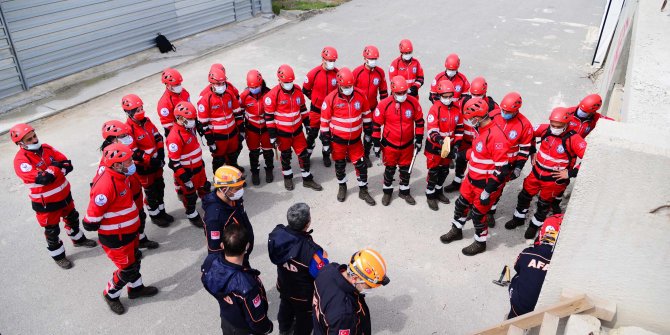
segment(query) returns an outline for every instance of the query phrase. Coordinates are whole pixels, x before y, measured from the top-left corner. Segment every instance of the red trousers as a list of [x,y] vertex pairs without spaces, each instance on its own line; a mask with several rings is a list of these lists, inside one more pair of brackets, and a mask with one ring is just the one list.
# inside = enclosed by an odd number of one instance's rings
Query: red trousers
[[384,166],[409,166],[412,162],[414,146],[410,145],[403,149],[396,149],[389,146],[382,146],[382,156]]
[[310,128],[320,128],[321,123],[320,118],[321,120],[321,116],[320,112],[309,111]]
[[180,192],[185,195],[189,194],[198,193],[199,197],[204,197],[205,194],[209,192],[209,190],[204,190],[203,187],[207,181],[206,173],[203,165],[199,172],[196,173],[192,176],[191,181],[194,187],[190,189],[186,187],[180,178],[175,178],[175,187],[178,193]]
[[[68,205],[60,209],[50,212],[36,212],[36,218],[40,226],[44,227],[52,225],[58,225],[63,217],[66,226],[69,222],[65,221],[66,216],[72,212],[75,208],[74,201],[71,201]],[[74,224],[78,227],[78,222]]]
[[158,179],[162,179],[163,177],[163,168],[159,168],[158,170],[152,173],[148,174],[137,174],[138,177],[143,188],[146,188],[154,184],[155,180]]
[[447,158],[443,158],[439,155],[434,154],[427,152],[423,151],[426,157],[427,168],[430,169],[436,168],[440,166],[447,166],[451,163],[451,159]]
[[212,154],[213,157],[222,157],[226,156],[236,152],[240,150],[239,145],[239,136],[232,136],[234,137],[224,140],[215,140],[216,150]]
[[268,150],[272,149],[272,145],[270,144],[270,140],[269,133],[266,131],[262,133],[258,133],[253,131],[246,131],[246,139],[247,147],[250,151],[259,149]]
[[351,161],[351,162],[355,162],[362,158],[364,154],[364,150],[363,145],[361,141],[351,144],[342,144],[333,142],[331,143],[332,151],[332,160],[343,160],[347,158],[347,154]]
[[539,198],[545,201],[550,202],[563,193],[567,187],[570,181],[565,181],[565,184],[557,184],[556,181],[544,181],[537,179],[534,173],[530,173],[524,180],[523,184],[523,188],[526,192],[532,196],[538,195],[539,193]]
[[471,182],[469,177],[464,178],[460,188],[460,193],[463,198],[469,203],[473,206],[481,213],[485,215],[491,208],[496,202],[498,197],[502,193],[497,191],[490,195],[490,201],[488,205],[481,204],[480,200],[480,196],[484,189],[474,186]]
[[119,270],[125,269],[136,261],[135,255],[135,251],[139,244],[139,235],[134,241],[123,246],[118,248],[110,248],[104,245],[102,247],[108,257],[115,265]]
[[306,137],[305,139],[304,133],[300,132],[297,136],[289,137],[277,136],[278,147],[279,151],[283,151],[290,150],[292,147],[294,151],[298,155],[308,148],[307,147]]

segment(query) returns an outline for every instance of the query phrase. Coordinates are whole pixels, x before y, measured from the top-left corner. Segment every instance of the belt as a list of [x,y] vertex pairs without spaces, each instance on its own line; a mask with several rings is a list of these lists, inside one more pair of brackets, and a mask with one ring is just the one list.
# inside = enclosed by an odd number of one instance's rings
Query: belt
[[406,148],[413,144],[413,140],[411,140],[408,142],[402,145],[398,146],[391,143],[385,138],[384,137],[381,141],[381,143],[383,146],[387,146],[392,148],[394,149],[401,150]]
[[300,126],[297,130],[292,133],[284,131],[277,129],[277,136],[282,137],[295,137],[299,135],[299,134],[303,132],[303,128],[301,124]]
[[71,194],[70,192],[65,199],[59,201],[46,203],[32,201],[32,207],[35,212],[42,213],[46,213],[55,211],[66,207],[69,203],[73,201]]
[[360,136],[350,140],[347,140],[334,135],[332,137],[332,142],[335,143],[345,145],[350,145],[358,143],[362,142]]
[[216,140],[226,140],[230,139],[234,137],[237,137],[238,133],[237,127],[235,130],[228,134],[223,134],[213,133],[213,139]]
[[473,179],[469,176],[468,175],[468,179],[471,184],[476,187],[482,189],[484,189],[487,183],[487,180],[483,180]]
[[267,132],[267,128],[260,128],[256,126],[251,124],[247,124],[246,127],[246,131],[248,132],[252,132],[260,134]]

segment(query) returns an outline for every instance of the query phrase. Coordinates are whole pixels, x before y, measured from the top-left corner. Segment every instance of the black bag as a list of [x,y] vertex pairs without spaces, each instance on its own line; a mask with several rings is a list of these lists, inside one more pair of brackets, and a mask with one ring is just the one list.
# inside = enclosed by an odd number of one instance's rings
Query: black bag
[[156,38],[155,39],[156,44],[159,49],[161,53],[166,53],[172,51],[176,51],[176,47],[163,35],[159,33],[158,33]]

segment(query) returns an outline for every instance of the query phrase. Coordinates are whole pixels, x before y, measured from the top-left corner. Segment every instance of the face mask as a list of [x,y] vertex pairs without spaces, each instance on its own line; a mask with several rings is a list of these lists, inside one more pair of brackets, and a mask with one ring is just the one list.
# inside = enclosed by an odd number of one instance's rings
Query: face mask
[[27,150],[33,151],[37,150],[41,148],[41,143],[38,141],[37,143],[31,144],[25,144],[24,147]]
[[177,94],[180,94],[181,93],[183,88],[182,87],[181,85],[175,85],[177,86],[172,86],[171,91]]
[[451,97],[447,98],[441,97],[440,100],[444,105],[450,105],[452,101],[452,98]]
[[477,129],[479,127],[482,120],[481,118],[479,121],[473,122],[473,120],[471,119],[466,119],[465,122],[467,124],[475,129]]
[[412,58],[412,54],[410,53],[406,54],[402,54],[402,59],[406,61],[410,61]]
[[333,70],[335,67],[335,62],[326,61],[325,64],[325,68],[328,70]]
[[184,123],[184,127],[190,129],[194,128],[196,124],[196,120],[192,119],[194,120],[186,120]]
[[126,145],[131,145],[129,144],[133,143],[133,138],[131,136],[127,135],[126,136],[117,138],[120,143]]
[[293,87],[293,83],[281,83],[282,88],[287,91],[288,91],[292,90],[294,86]]
[[557,136],[563,133],[565,129],[565,127],[559,128],[555,128],[557,127],[550,126],[550,130],[552,134],[553,135]]
[[125,169],[127,170],[123,172],[126,176],[130,176],[134,174],[136,171],[136,167],[134,163]]
[[231,196],[226,196],[231,200],[238,200],[242,198],[244,193],[244,189],[243,188],[237,191]]
[[133,114],[132,118],[138,121],[141,121],[145,119],[145,114],[144,110],[137,112]]
[[473,98],[482,98],[485,96],[483,95],[477,95],[473,94],[472,97]]
[[453,77],[457,74],[457,70],[446,70],[446,75],[449,77]]
[[345,96],[349,96],[353,93],[354,89],[353,87],[348,87],[350,88],[342,88],[341,90],[342,94],[347,95]]
[[368,67],[372,68],[376,67],[376,61],[378,60],[372,59],[367,59],[366,63]]
[[404,94],[400,95],[394,95],[395,100],[400,103],[404,102],[406,100],[407,96],[407,94]]
[[584,119],[590,116],[590,114],[585,112],[580,109],[578,109],[576,113],[578,117]]
[[214,91],[217,94],[222,94],[224,93],[226,89],[226,85],[225,84],[223,85],[213,85]]
[[260,93],[261,89],[261,87],[258,87],[254,88],[249,88],[250,93],[255,94],[256,94]]
[[501,110],[501,115],[503,119],[507,120],[511,120],[515,115],[515,113],[506,113],[506,112]]

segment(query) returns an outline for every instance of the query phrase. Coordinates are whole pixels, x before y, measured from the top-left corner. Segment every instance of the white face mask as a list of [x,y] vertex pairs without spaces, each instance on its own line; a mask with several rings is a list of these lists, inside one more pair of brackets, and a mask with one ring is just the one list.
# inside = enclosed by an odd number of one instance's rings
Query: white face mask
[[578,117],[583,119],[587,118],[590,114],[583,111],[584,110],[578,109],[576,113]]
[[242,188],[237,191],[231,196],[226,196],[231,200],[238,200],[242,198],[244,193],[244,189]]
[[552,134],[553,135],[557,136],[563,133],[566,128],[565,127],[559,128],[555,128],[557,127],[550,126],[550,130]]
[[175,85],[177,86],[172,86],[170,90],[175,93],[178,94],[180,94],[181,93],[183,89],[181,85]]
[[410,61],[412,58],[412,54],[410,53],[406,53],[408,54],[402,54],[402,59],[406,61]]
[[473,94],[472,97],[473,98],[482,98],[485,96],[483,95],[477,95]]
[[37,150],[41,148],[42,144],[38,141],[37,143],[31,144],[24,144],[24,148],[27,150],[33,150],[31,151]]
[[367,59],[366,62],[367,66],[371,68],[377,67],[376,66],[376,64],[377,60],[375,59]]
[[127,135],[126,136],[117,138],[119,142],[120,143],[126,145],[130,145],[132,142],[133,144],[133,139],[131,136]]
[[446,70],[446,75],[449,77],[453,77],[457,74],[457,70]]
[[196,120],[194,119],[192,120],[186,120],[184,123],[184,127],[188,129],[190,129],[194,128],[196,124]]
[[397,102],[401,103],[405,101],[407,97],[407,94],[397,95],[394,94],[394,97]]
[[293,83],[281,83],[282,88],[287,91],[289,91],[294,88]]
[[217,94],[222,94],[224,93],[226,89],[226,85],[225,84],[220,86],[216,85],[213,85],[214,91]]
[[353,87],[350,87],[346,88],[342,88],[341,90],[342,94],[347,95],[345,96],[349,96],[353,93],[354,89]]
[[325,68],[328,70],[333,70],[335,67],[335,62],[327,61],[325,61]]
[[447,98],[441,97],[440,100],[444,105],[450,105],[452,102],[452,98]]

